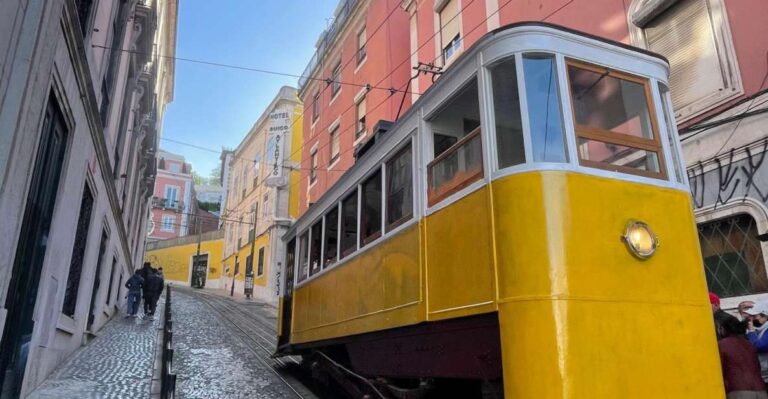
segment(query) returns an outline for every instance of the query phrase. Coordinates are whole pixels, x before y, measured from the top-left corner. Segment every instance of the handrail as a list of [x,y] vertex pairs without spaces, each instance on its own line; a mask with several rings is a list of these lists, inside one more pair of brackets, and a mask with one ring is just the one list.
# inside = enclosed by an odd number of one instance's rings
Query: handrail
[[479,126],[462,138],[440,154],[427,164],[427,168],[431,168],[435,164],[441,161],[451,155],[460,148],[467,142],[475,137],[480,134],[481,130],[481,126]]
[[[482,178],[484,171],[483,162],[481,158],[479,163],[461,173],[457,171],[452,177],[439,185],[434,185],[434,168],[449,157],[457,154],[459,150],[466,148],[469,143],[480,137],[481,127],[478,127],[440,154],[427,165],[427,182],[428,206],[433,206],[450,195],[466,187],[470,184]],[[482,150],[480,150],[480,157],[482,158]]]

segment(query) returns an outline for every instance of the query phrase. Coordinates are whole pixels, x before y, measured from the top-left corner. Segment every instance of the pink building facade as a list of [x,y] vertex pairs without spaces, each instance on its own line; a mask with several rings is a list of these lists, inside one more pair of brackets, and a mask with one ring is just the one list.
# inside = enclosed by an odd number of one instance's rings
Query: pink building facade
[[157,174],[155,182],[147,239],[151,241],[182,237],[195,230],[189,223],[196,208],[194,205],[196,200],[193,194],[193,183],[191,165],[185,162],[183,156],[160,150],[157,155]]

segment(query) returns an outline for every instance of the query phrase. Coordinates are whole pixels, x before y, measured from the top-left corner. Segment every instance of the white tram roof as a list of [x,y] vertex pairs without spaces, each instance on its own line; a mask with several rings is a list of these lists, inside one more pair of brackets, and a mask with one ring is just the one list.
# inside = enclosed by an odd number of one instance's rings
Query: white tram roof
[[[487,33],[468,49],[463,52],[399,119],[395,122],[387,132],[377,138],[378,142],[339,178],[287,231],[282,237],[287,240],[308,229],[334,205],[352,191],[374,171],[373,167],[380,164],[400,148],[400,144],[420,126],[421,119],[426,119],[443,105],[477,73],[478,69],[515,53],[528,52],[541,52],[561,54],[567,57],[615,70],[655,79],[668,85],[669,63],[664,56],[641,48],[554,24],[536,21],[509,24]],[[419,215],[419,211],[414,208],[414,215]],[[423,160],[417,158],[417,164]]]

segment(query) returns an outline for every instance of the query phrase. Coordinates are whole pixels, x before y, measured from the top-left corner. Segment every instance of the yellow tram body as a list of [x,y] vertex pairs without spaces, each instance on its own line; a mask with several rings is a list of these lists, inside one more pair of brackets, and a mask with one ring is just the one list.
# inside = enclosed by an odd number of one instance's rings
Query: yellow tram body
[[[453,196],[448,205],[430,208],[425,197],[416,201],[414,217],[338,264],[291,289],[289,312],[283,313],[286,303],[281,302],[280,338],[295,353],[345,342],[346,337],[369,336],[375,341],[374,333],[493,314],[497,317],[505,398],[724,398],[717,348],[690,198],[684,184],[650,185],[649,180],[616,178],[617,174],[593,173],[585,169],[546,167],[505,174],[485,179]],[[639,219],[650,226],[661,242],[655,254],[645,260],[632,254],[621,237],[628,222]],[[560,28],[536,24],[533,29],[561,32]],[[415,176],[419,176],[420,152],[416,149]],[[301,226],[286,236],[287,240],[299,236]],[[530,29],[524,25],[513,29]]]

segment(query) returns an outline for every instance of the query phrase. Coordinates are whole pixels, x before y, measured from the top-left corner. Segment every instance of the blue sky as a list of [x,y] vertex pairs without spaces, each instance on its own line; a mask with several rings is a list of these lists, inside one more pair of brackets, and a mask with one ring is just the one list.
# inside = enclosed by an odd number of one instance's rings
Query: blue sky
[[[314,52],[314,45],[319,35],[329,22],[339,0],[180,0],[176,56],[186,58],[296,74],[301,74]],[[220,151],[222,146],[235,148],[283,85],[296,86],[298,79],[204,65],[176,60],[174,99],[168,106],[164,121],[162,137]],[[217,154],[160,139],[160,148],[183,155],[197,173],[207,176],[220,162]]]

